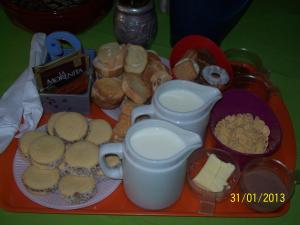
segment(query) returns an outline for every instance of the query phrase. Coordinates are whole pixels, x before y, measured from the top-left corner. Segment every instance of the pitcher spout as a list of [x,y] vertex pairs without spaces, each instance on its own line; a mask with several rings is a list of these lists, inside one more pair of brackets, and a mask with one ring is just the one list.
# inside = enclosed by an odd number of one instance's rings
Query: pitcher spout
[[212,97],[210,100],[210,104],[208,106],[208,110],[211,111],[211,110],[217,101],[219,101],[222,97],[222,95],[220,91],[219,93],[215,93],[217,94],[213,96]]
[[182,158],[180,159],[185,159],[195,150],[201,147],[202,147],[203,143],[201,136],[199,134],[189,131],[185,131],[180,134],[180,136],[184,142],[185,144],[185,146],[183,150],[179,153],[178,157]]
[[222,94],[220,90],[217,88],[200,84],[198,84],[194,86],[197,94],[202,100],[204,104],[202,106],[202,112],[208,111],[211,110],[211,109],[218,100],[222,98]]

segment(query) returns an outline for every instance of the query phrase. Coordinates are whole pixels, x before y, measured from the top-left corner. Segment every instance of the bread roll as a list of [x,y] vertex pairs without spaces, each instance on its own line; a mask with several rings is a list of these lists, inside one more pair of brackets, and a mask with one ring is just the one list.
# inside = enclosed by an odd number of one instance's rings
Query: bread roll
[[156,52],[153,50],[147,50],[148,56],[148,62],[153,61],[161,62],[161,59],[157,52]]
[[173,69],[174,74],[177,79],[188,80],[195,80],[198,76],[200,68],[199,67],[197,63],[191,59],[187,58],[184,58],[177,63],[176,64]]
[[96,80],[93,85],[91,95],[93,101],[100,107],[104,109],[112,109],[118,107],[122,101],[125,95],[125,94],[122,88],[122,83],[123,82],[118,79],[114,78],[105,78],[97,80]]
[[113,77],[118,76],[123,72],[125,55],[126,55],[126,46],[124,45],[119,45],[119,44],[115,42],[111,42],[103,45],[100,47],[97,56],[93,61],[93,63],[95,70],[96,75],[98,78],[107,77]]
[[151,78],[154,73],[158,71],[167,71],[166,67],[160,62],[156,61],[149,61],[142,75],[142,78],[145,83],[150,85],[151,87]]
[[148,56],[147,52],[142,46],[129,44],[127,46],[127,55],[125,59],[125,64],[124,68],[125,72],[130,73],[141,74],[144,70],[147,64],[148,60]]
[[150,80],[152,87],[152,91],[154,92],[159,86],[165,82],[166,82],[172,79],[172,76],[166,71],[161,71],[163,70],[155,72],[151,77],[151,80]]
[[150,96],[151,96],[152,92],[149,86],[146,85],[139,75],[137,75],[130,73],[125,73],[123,79],[122,84],[122,88],[126,95],[134,102],[138,104],[142,104],[146,102]]

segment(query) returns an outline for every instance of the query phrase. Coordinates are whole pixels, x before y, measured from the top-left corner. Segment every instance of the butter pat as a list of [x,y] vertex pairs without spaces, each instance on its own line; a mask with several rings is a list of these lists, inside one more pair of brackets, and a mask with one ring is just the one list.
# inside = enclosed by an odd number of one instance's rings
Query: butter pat
[[202,168],[193,180],[197,185],[205,188],[206,189],[210,189],[211,186],[214,178],[217,174],[219,170],[221,165],[221,161],[213,154],[212,153]]
[[235,166],[234,165],[230,163],[226,163],[221,160],[214,154],[210,154],[208,159],[202,168],[197,175],[193,178],[193,182],[200,187],[213,192],[219,192],[223,191],[224,187],[228,185],[227,180],[235,170]]

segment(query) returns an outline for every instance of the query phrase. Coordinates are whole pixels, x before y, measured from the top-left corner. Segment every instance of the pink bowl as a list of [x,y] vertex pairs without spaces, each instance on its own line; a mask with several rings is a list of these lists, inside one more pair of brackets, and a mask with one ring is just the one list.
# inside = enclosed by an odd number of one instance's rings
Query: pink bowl
[[[236,159],[239,163],[242,168],[247,161],[258,157],[269,156],[273,154],[277,150],[280,143],[282,134],[281,129],[279,122],[277,118],[269,106],[262,99],[248,91],[244,90],[237,89],[234,89],[223,92],[223,98],[217,102],[212,110],[210,119],[209,126],[217,142],[217,147],[225,150],[232,154]],[[266,124],[270,128],[270,133],[268,141],[268,145],[265,153],[261,154],[256,154],[242,153],[234,150],[222,144],[214,134],[214,130],[217,123],[224,118],[229,115],[237,114],[240,113],[251,113],[252,115],[260,117]]]

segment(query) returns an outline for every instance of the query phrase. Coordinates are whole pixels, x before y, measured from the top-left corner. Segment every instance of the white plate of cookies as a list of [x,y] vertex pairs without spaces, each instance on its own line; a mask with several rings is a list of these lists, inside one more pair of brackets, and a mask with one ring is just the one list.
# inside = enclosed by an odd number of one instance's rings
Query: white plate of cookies
[[[99,202],[109,196],[120,184],[122,180],[115,180],[104,176],[101,170],[98,159],[99,148],[100,144],[108,142],[112,134],[112,129],[109,123],[101,119],[87,119],[79,113],[71,112],[60,112],[52,115],[48,121],[48,124],[41,126],[37,130],[24,133],[19,142],[19,146],[16,152],[13,163],[13,172],[16,183],[21,192],[28,198],[34,202],[45,207],[62,210],[67,210],[83,208]],[[109,166],[117,166],[120,162],[117,157],[112,156],[106,159]]]

